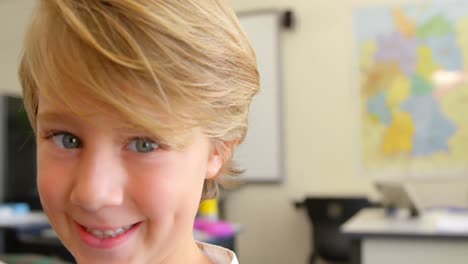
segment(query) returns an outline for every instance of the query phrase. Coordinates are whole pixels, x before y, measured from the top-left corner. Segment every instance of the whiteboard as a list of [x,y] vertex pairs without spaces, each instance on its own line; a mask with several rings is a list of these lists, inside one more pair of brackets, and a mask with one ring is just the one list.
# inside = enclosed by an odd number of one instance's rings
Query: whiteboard
[[285,157],[283,143],[282,105],[281,76],[281,58],[280,41],[281,13],[274,11],[264,11],[261,12],[238,14],[240,22],[247,34],[256,52],[258,66],[260,77],[260,91],[253,99],[251,106],[249,117],[249,128],[245,140],[237,149],[234,156],[241,169],[246,170],[242,177],[248,182],[277,182],[282,180],[285,171],[284,166]]

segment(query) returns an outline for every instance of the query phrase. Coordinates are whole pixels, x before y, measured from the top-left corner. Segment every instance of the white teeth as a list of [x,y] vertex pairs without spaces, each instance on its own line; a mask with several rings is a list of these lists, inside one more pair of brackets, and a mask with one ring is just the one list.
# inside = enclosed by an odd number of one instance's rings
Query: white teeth
[[115,232],[112,230],[105,230],[104,233],[106,236],[111,236],[116,233],[118,232],[116,230]]
[[103,232],[100,230],[88,230],[88,232],[89,232],[95,236],[99,238],[103,238],[104,236]]
[[128,225],[130,226],[121,227],[114,230],[109,230],[111,229],[105,230],[101,230],[86,228],[87,232],[88,232],[96,237],[100,239],[103,239],[111,237],[115,237],[124,233],[132,227],[132,225]]

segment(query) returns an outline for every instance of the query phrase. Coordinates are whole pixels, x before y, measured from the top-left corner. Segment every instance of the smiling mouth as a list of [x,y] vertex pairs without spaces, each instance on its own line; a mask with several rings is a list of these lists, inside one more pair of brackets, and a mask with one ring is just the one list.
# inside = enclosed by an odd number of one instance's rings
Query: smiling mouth
[[95,229],[82,226],[86,232],[97,238],[102,239],[114,238],[124,234],[129,230],[137,224],[133,224],[131,225],[125,226],[114,229]]

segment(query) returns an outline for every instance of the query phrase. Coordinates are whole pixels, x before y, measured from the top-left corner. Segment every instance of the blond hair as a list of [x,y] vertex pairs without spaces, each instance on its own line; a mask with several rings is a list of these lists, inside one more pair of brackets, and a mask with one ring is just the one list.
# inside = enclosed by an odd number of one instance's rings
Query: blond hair
[[[231,157],[226,151],[224,142],[243,140],[247,130],[247,121],[249,105],[259,86],[259,79],[254,52],[234,13],[223,0],[190,0],[186,1],[164,0],[40,0],[26,34],[19,72],[25,105],[32,126],[35,130],[39,92],[64,104],[77,114],[83,113],[76,103],[90,98],[116,112],[134,124],[158,135],[159,139],[175,146],[183,146],[184,132],[199,126],[213,142],[213,146],[223,155],[225,164],[214,180],[207,180],[204,185],[203,198],[213,198],[217,193],[219,183],[240,172],[233,165]],[[169,122],[155,122],[155,112],[170,118]]]

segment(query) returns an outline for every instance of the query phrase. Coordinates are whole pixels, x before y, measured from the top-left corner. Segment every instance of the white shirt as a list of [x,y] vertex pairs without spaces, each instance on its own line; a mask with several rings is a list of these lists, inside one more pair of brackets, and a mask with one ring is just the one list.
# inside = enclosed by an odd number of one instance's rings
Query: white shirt
[[239,264],[239,263],[235,254],[235,253],[228,249],[218,246],[200,242],[197,243],[202,252],[214,263],[212,264]]

